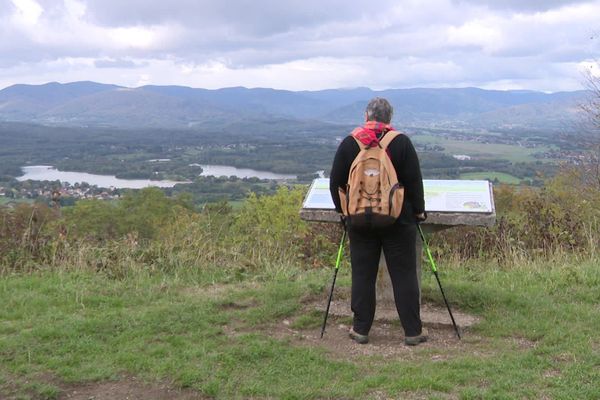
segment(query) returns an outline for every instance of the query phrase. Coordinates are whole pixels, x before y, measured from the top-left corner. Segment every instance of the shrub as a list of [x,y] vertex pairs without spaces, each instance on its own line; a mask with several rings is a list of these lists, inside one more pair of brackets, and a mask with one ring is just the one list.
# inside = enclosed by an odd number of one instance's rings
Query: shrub
[[[4,271],[28,271],[41,268],[77,268],[98,270],[114,277],[121,277],[136,271],[188,271],[207,270],[257,274],[289,271],[291,267],[319,267],[332,265],[341,234],[338,224],[308,224],[298,217],[306,189],[281,187],[274,195],[258,196],[252,193],[238,211],[223,202],[208,205],[200,212],[194,210],[185,197],[169,198],[161,190],[152,188],[128,193],[122,201],[113,203],[91,200],[80,201],[74,206],[61,210],[52,210],[43,205],[20,205],[12,210],[0,208],[0,268]],[[507,266],[519,261],[551,257],[557,253],[597,255],[600,237],[600,190],[585,184],[573,170],[566,169],[539,189],[499,186],[494,189],[498,219],[495,226],[488,228],[457,227],[433,235],[431,242],[432,250],[440,257],[493,259]]]
[[585,183],[575,169],[565,168],[556,176],[547,182],[543,188],[538,189],[501,186],[494,188],[498,219],[496,225],[490,228],[455,228],[435,234],[431,244],[441,256],[453,256],[463,259],[476,257],[496,259],[501,262],[509,262],[519,258],[536,258],[542,256],[550,256],[557,252],[571,252],[595,255],[600,242],[600,190]]
[[325,264],[319,257],[330,257],[328,236],[314,229],[298,217],[304,193],[303,189],[290,189],[282,187],[273,196],[258,196],[251,194],[238,212],[223,202],[206,206],[201,212],[194,211],[186,200],[168,198],[159,189],[147,189],[127,194],[124,199],[116,204],[97,200],[84,200],[64,210],[62,216],[44,206],[20,206],[13,211],[3,210],[0,230],[1,268],[5,271],[20,271],[33,268],[90,269],[100,271],[114,277],[122,277],[133,271],[170,271],[214,269],[243,271],[256,273],[268,269],[275,271],[302,265],[318,266]]
[[43,204],[20,204],[13,209],[0,208],[0,265],[13,269],[18,268],[35,268],[36,260],[43,256],[47,248],[60,232],[47,231],[46,227],[58,218],[56,213]]

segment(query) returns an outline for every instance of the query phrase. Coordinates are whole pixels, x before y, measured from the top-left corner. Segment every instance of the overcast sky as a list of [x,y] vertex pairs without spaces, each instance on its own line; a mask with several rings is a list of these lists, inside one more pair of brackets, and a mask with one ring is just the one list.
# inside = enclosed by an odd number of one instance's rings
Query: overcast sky
[[237,86],[308,90],[365,86],[375,89],[418,87],[457,87],[472,86],[497,89],[530,89],[546,91],[576,90],[582,88],[583,73],[588,67],[600,75],[594,61],[600,59],[600,1],[538,0],[393,0],[388,1],[318,0],[0,0],[0,88],[17,83],[39,84],[51,81],[68,82],[86,80],[136,87],[147,84],[165,85],[170,84],[209,88]]

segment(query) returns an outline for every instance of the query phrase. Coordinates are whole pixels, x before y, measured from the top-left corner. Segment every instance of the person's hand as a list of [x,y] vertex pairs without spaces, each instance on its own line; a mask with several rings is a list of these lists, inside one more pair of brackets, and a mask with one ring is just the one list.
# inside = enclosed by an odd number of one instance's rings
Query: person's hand
[[426,212],[422,212],[424,213],[416,214],[415,217],[419,223],[422,222],[424,222],[427,218],[427,214]]

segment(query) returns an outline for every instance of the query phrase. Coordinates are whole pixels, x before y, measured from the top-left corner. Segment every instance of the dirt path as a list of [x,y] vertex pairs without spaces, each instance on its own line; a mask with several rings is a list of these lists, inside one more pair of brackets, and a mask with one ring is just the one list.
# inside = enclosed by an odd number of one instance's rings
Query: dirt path
[[150,384],[139,381],[135,378],[127,378],[118,381],[110,382],[102,382],[79,385],[74,385],[70,387],[64,388],[63,392],[59,398],[61,400],[185,400],[208,399],[193,391],[173,389],[170,385],[164,384]]
[[[445,357],[442,353],[449,353],[448,350],[465,348],[471,344],[478,342],[481,338],[471,334],[462,340],[458,340],[446,309],[426,304],[422,306],[421,314],[424,325],[428,332],[429,341],[416,347],[405,346],[403,342],[404,337],[394,305],[378,305],[375,320],[369,336],[369,343],[365,345],[359,345],[348,338],[348,332],[350,328],[351,312],[348,301],[334,301],[331,305],[327,328],[322,339],[320,337],[320,327],[311,329],[301,330],[292,328],[293,324],[289,319],[281,321],[271,329],[271,335],[280,339],[291,338],[293,343],[298,345],[323,347],[335,356],[343,358],[370,355],[376,355],[384,357],[400,357],[406,359],[411,359],[417,350],[425,348],[443,350],[433,358],[441,360]],[[476,317],[453,309],[453,314],[460,329],[463,333],[480,320]],[[308,308],[323,310],[324,304],[310,304]]]
[[61,400],[204,400],[208,398],[192,390],[175,389],[170,383],[148,383],[131,376],[124,376],[115,381],[111,381],[69,384],[65,383],[48,374],[34,376],[33,381],[50,385],[60,389],[57,398],[54,394],[43,395],[32,391],[29,387],[32,382],[28,379],[4,374],[8,381],[0,385],[0,400],[11,400],[26,399],[39,400],[51,398]]

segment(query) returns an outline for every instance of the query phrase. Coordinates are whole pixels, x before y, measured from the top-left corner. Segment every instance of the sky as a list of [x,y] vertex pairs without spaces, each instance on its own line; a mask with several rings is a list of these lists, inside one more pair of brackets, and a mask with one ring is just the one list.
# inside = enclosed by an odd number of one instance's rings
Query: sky
[[13,0],[0,0],[0,89],[17,83],[38,84],[54,81],[65,83],[86,80],[135,87],[146,85],[180,85],[210,89],[237,86],[301,90],[364,87],[375,89],[422,87],[478,87],[488,89],[521,89],[551,92],[582,89],[588,72],[600,77],[600,0],[371,0]]

